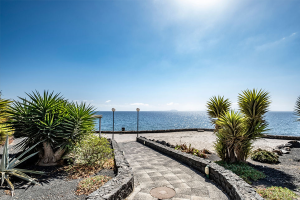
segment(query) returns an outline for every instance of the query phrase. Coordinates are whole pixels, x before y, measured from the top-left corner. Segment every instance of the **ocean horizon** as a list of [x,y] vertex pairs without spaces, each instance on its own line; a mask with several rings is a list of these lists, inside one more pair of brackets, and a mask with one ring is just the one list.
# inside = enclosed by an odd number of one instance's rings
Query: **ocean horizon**
[[[209,119],[205,111],[139,111],[139,130],[157,130],[176,129],[199,128],[214,128]],[[300,136],[300,121],[297,121],[298,117],[294,113],[293,111],[269,111],[265,116],[266,121],[269,123],[268,130],[265,134],[276,135],[296,136]],[[126,131],[137,131],[137,111],[115,111],[114,117],[114,131],[121,131],[124,126]],[[101,126],[101,130],[106,131],[113,131],[113,111],[96,111],[96,115],[102,115]],[[98,130],[98,119],[96,125],[96,130]]]

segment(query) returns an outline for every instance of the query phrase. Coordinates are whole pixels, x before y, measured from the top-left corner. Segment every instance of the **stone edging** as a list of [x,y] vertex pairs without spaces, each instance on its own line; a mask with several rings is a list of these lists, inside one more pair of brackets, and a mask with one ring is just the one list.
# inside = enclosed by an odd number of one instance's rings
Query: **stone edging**
[[120,199],[124,199],[130,195],[134,188],[134,181],[133,172],[128,162],[123,154],[123,153],[115,140],[112,140],[112,147],[114,150],[114,155],[115,163],[117,171],[117,176],[110,180],[97,190],[89,195],[86,199],[91,200],[105,200]]
[[263,198],[256,192],[252,186],[251,186],[238,176],[232,172],[217,164],[208,160],[182,152],[155,142],[149,140],[143,137],[138,137],[136,141],[145,145],[165,154],[175,159],[184,163],[202,173],[205,174],[205,168],[208,164],[210,166],[209,171],[210,175],[210,179],[217,183],[227,194],[231,199],[236,200],[263,200]]

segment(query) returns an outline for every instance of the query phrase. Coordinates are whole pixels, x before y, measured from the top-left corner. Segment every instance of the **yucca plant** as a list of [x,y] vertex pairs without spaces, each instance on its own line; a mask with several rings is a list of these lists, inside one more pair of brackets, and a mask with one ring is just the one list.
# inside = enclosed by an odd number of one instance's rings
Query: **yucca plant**
[[94,108],[84,103],[80,104],[74,103],[70,103],[61,96],[52,92],[44,91],[43,95],[36,91],[31,94],[27,94],[30,99],[21,98],[20,102],[15,101],[11,109],[11,120],[10,122],[15,130],[15,137],[24,137],[25,139],[20,142],[18,146],[25,149],[40,141],[45,141],[40,145],[38,146],[40,154],[40,160],[37,164],[45,166],[57,165],[57,161],[60,160],[64,153],[73,147],[76,142],[80,140],[83,136],[94,128],[94,123],[92,116],[94,113]]
[[233,112],[226,112],[220,115],[216,121],[216,125],[217,129],[216,132],[217,140],[215,144],[215,148],[218,154],[223,161],[230,162],[241,162],[245,161],[249,154],[251,149],[252,141],[262,136],[262,133],[267,130],[268,123],[265,121],[264,116],[268,110],[270,103],[270,98],[269,93],[262,90],[257,91],[256,88],[252,90],[246,90],[239,94],[238,99],[238,104],[240,108],[241,113]]
[[37,183],[34,178],[32,178],[24,173],[40,174],[44,174],[44,172],[17,168],[15,167],[32,157],[36,155],[38,152],[31,154],[20,160],[22,157],[34,148],[39,144],[37,144],[29,148],[16,158],[9,158],[8,141],[8,135],[6,138],[5,146],[4,144],[2,158],[0,166],[1,178],[1,186],[3,185],[4,181],[5,180],[10,188],[11,188],[11,193],[13,197],[14,193],[14,187],[10,180],[10,176],[15,176],[24,180],[28,181],[32,183],[37,184]]
[[2,144],[5,140],[6,135],[12,135],[13,131],[12,130],[8,125],[7,122],[10,116],[8,112],[9,110],[9,106],[12,101],[5,99],[1,98],[1,92],[0,94],[0,144]]
[[245,151],[250,152],[251,149],[248,140],[246,133],[245,119],[244,119],[242,114],[238,112],[230,111],[221,116],[217,121],[217,126],[218,124],[219,129],[216,135],[218,139],[215,145],[216,150],[218,154],[224,161],[232,163],[237,161],[244,160],[243,156]]
[[[295,107],[294,111],[296,115],[300,117],[300,95],[297,99],[295,106]],[[300,118],[296,119],[299,121],[300,121]]]
[[210,98],[210,99],[207,103],[206,108],[207,106],[207,113],[210,119],[211,119],[211,123],[215,125],[215,133],[218,129],[218,127],[216,124],[216,120],[229,111],[231,104],[229,100],[230,99],[225,99],[224,96],[214,96]]
[[247,134],[249,139],[255,139],[261,137],[263,132],[267,131],[267,129],[268,123],[265,121],[264,116],[268,111],[271,102],[270,99],[269,93],[265,91],[261,90],[259,90],[259,91],[255,89],[251,90],[248,89],[242,92],[242,94],[239,94],[238,99],[238,104],[240,108],[240,110],[245,116],[245,121],[247,128]]

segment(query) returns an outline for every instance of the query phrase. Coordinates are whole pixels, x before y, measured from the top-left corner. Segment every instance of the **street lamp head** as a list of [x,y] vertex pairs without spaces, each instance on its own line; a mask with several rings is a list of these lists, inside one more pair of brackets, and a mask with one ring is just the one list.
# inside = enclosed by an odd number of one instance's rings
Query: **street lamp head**
[[112,111],[115,112],[115,108],[112,108]]
[[136,108],[136,112],[137,110],[139,113],[140,109],[141,108]]

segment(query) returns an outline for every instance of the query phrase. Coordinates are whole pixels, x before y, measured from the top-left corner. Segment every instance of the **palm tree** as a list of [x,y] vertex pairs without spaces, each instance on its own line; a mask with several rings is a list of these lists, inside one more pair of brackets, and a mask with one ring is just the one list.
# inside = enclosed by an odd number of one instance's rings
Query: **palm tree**
[[8,121],[9,117],[9,112],[8,114],[9,108],[9,106],[12,101],[6,99],[2,99],[1,96],[1,91],[0,94],[0,145],[3,141],[4,142],[6,136],[8,135],[12,135],[12,130],[8,125],[6,122]]
[[[300,95],[297,99],[295,107],[295,110],[294,111],[297,116],[300,116]],[[298,121],[300,121],[300,118],[298,118]]]
[[215,125],[215,133],[218,129],[218,128],[216,124],[216,119],[220,118],[223,115],[227,112],[229,111],[231,104],[229,100],[230,99],[225,99],[224,96],[212,96],[207,103],[206,108],[207,106],[207,113],[210,119],[211,119],[211,123]]

